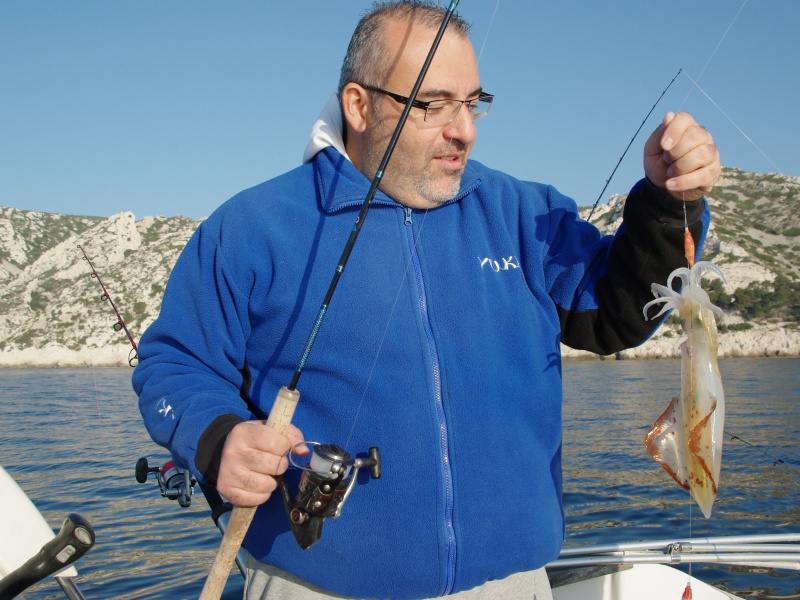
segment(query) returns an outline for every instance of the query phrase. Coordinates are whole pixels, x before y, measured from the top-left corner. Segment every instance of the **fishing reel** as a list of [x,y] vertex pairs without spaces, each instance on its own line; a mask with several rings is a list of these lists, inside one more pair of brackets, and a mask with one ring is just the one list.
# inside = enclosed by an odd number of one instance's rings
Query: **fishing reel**
[[295,463],[290,452],[289,459],[292,466],[302,470],[297,493],[293,497],[289,485],[282,476],[277,478],[287,516],[293,533],[300,547],[305,550],[317,542],[321,536],[324,518],[337,518],[341,513],[342,508],[354,487],[358,470],[365,467],[369,469],[372,480],[381,478],[381,461],[378,447],[370,447],[367,458],[354,458],[338,445],[306,442],[313,450],[308,464],[302,466]]
[[169,460],[161,467],[149,467],[147,458],[143,457],[136,462],[135,474],[137,482],[145,484],[150,473],[156,473],[156,478],[162,497],[178,501],[179,505],[185,508],[190,506],[193,488],[197,481],[188,470],[177,467],[173,460]]

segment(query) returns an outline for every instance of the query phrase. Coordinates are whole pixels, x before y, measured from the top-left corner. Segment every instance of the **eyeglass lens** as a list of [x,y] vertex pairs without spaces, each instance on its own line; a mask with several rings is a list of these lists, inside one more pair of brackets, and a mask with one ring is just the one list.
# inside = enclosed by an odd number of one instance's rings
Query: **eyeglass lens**
[[490,110],[491,102],[483,98],[479,98],[463,102],[458,100],[435,100],[430,102],[426,110],[424,118],[426,122],[433,124],[446,124],[454,119],[463,104],[467,104],[467,108],[471,113],[474,120],[483,117]]

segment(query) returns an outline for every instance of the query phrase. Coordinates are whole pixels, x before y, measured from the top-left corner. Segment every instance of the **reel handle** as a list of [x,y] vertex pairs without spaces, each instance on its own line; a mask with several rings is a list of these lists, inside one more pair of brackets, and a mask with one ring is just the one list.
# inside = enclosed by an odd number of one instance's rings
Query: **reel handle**
[[160,469],[156,467],[149,467],[148,461],[146,457],[142,457],[137,460],[135,468],[135,473],[136,481],[141,484],[146,483],[149,474],[153,472],[158,473]]
[[[200,600],[219,600],[236,556],[255,513],[257,507],[250,507],[234,506],[222,541],[200,596]],[[300,397],[299,391],[283,386],[279,390],[269,415],[266,426],[285,436]]]
[[369,468],[371,477],[373,479],[379,479],[382,474],[380,454],[378,447],[370,447],[368,452],[369,458],[363,461],[361,465]]

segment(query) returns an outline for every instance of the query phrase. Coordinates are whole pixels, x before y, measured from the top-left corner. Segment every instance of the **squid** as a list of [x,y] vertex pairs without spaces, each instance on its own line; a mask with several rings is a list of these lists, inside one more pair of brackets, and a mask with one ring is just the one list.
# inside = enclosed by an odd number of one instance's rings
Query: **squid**
[[[680,486],[690,492],[705,517],[709,519],[716,496],[720,475],[725,409],[725,398],[717,359],[718,349],[717,320],[723,317],[722,311],[711,303],[709,296],[701,286],[702,271],[712,271],[725,280],[721,270],[710,262],[702,261],[689,268],[683,267],[671,272],[666,287],[655,283],[650,286],[656,298],[645,305],[643,310],[646,320],[649,308],[662,304],[661,310],[652,318],[656,318],[673,309],[678,313],[686,338],[681,345],[681,395],[673,398],[667,409],[654,424],[645,437],[645,445],[648,452]],[[677,278],[682,281],[680,293],[673,290],[672,282]]]

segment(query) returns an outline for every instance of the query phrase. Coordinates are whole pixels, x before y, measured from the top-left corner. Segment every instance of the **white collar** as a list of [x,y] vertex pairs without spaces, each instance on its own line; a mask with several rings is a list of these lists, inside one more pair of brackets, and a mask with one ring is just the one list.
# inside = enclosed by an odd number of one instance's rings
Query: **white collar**
[[313,126],[309,140],[304,152],[302,161],[304,164],[311,161],[316,154],[328,146],[332,146],[348,159],[345,149],[343,131],[343,125],[340,102],[335,92],[326,103]]

